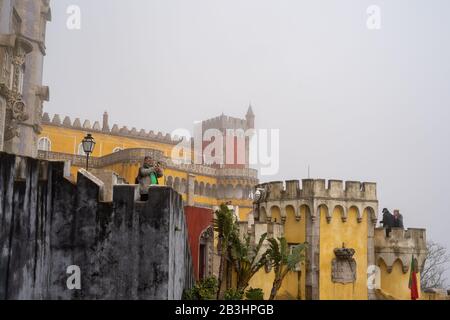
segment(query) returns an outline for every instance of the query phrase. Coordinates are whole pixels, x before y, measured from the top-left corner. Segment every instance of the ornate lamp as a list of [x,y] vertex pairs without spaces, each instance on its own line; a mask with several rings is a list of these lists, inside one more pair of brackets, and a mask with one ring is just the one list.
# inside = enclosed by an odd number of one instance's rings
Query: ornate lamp
[[260,201],[264,191],[265,190],[261,188],[257,188],[254,194],[254,202],[257,203]]
[[257,213],[256,218],[259,219],[260,215],[260,203],[263,199],[265,195],[265,189],[261,188],[257,188],[254,194],[253,202],[257,205]]
[[85,151],[86,157],[86,169],[88,172],[89,164],[89,157],[90,155],[93,151],[95,147],[96,142],[91,134],[87,134],[87,135],[82,141],[82,145],[84,153]]

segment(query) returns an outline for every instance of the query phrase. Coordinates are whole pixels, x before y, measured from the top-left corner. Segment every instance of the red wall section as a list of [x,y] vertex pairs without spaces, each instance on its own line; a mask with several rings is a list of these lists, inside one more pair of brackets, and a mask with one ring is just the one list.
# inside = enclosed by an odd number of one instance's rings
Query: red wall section
[[196,280],[199,280],[199,259],[200,241],[200,237],[203,231],[213,224],[213,210],[205,208],[186,206],[184,209],[185,213],[188,231],[188,236],[194,268],[195,276]]

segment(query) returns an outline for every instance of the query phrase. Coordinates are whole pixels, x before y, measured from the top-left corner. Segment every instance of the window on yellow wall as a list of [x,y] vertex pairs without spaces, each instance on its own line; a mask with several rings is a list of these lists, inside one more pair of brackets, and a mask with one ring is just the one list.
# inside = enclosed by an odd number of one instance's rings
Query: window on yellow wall
[[38,141],[38,150],[45,151],[51,151],[51,140],[47,137],[41,137]]

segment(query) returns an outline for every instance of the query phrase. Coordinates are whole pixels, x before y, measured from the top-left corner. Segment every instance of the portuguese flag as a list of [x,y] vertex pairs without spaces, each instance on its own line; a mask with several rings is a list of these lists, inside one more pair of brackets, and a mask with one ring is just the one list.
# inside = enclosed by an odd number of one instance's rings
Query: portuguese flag
[[411,294],[411,300],[417,300],[419,297],[418,287],[417,272],[417,266],[413,255],[412,257],[410,270],[409,287]]

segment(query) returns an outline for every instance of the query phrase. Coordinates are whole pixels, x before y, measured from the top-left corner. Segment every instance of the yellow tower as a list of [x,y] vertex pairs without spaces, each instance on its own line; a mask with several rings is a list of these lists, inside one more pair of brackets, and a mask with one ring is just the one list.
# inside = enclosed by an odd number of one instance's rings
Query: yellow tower
[[[305,263],[293,272],[289,273],[278,294],[277,299],[290,299],[355,300],[378,299],[382,296],[376,293],[386,292],[396,299],[408,299],[407,270],[413,253],[421,267],[426,254],[425,230],[420,229],[394,230],[389,238],[384,236],[385,229],[376,229],[378,203],[375,183],[333,180],[326,181],[321,179],[303,179],[300,187],[300,181],[273,182],[257,185],[263,194],[258,202],[254,204],[254,223],[241,224],[245,233],[249,233],[256,242],[262,233],[267,232],[271,238],[284,236],[290,245],[308,242]],[[251,282],[251,286],[263,288],[268,297],[274,276],[269,270],[260,270]],[[375,273],[374,283],[369,283],[372,269]]]

